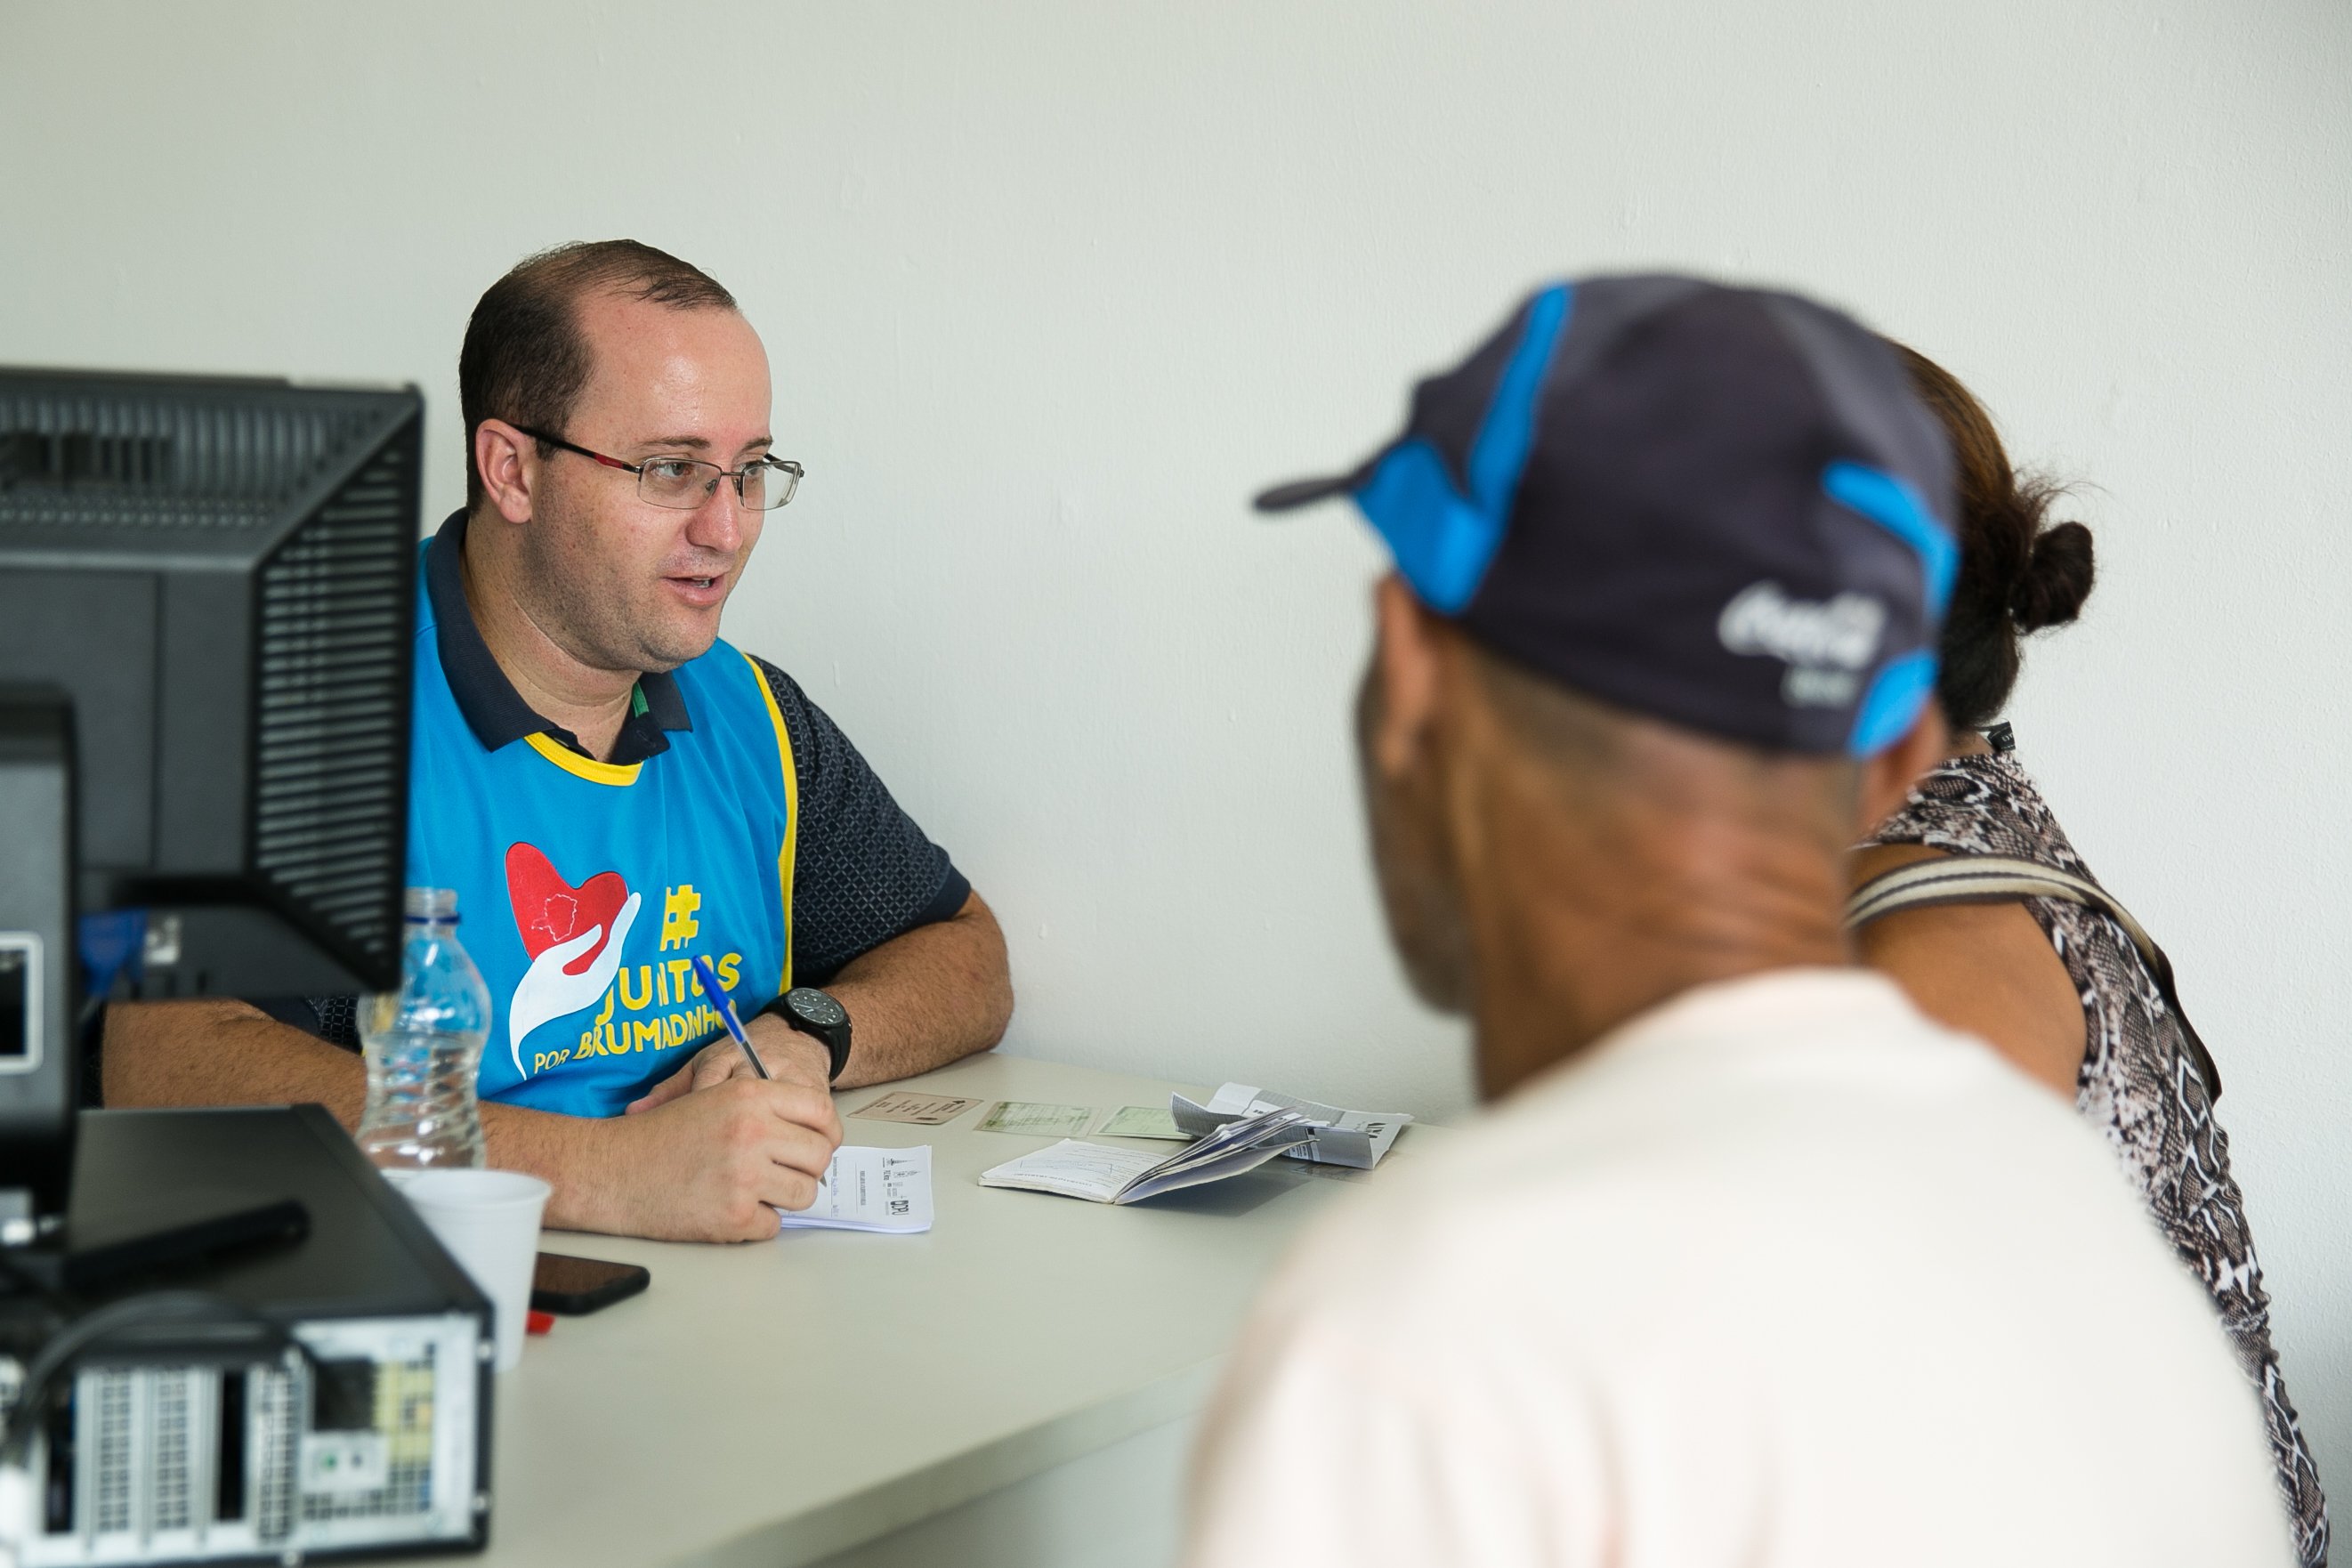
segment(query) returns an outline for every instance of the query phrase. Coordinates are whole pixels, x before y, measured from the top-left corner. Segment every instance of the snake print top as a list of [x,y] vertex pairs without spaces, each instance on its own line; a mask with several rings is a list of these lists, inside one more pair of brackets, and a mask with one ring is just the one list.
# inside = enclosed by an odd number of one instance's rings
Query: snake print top
[[[2076,1108],[2109,1142],[2177,1253],[2206,1288],[2261,1400],[2301,1563],[2324,1568],[2329,1532],[2325,1500],[2269,1335],[2269,1300],[2210,1095],[2158,984],[2121,928],[2084,905],[2039,897],[2023,900],[2065,964],[2085,1010],[2086,1048],[2077,1084]],[[2026,772],[2004,748],[1995,754],[1952,757],[1922,778],[1906,802],[1867,842],[1920,845],[1955,854],[2007,856],[2032,860],[2094,879]]]

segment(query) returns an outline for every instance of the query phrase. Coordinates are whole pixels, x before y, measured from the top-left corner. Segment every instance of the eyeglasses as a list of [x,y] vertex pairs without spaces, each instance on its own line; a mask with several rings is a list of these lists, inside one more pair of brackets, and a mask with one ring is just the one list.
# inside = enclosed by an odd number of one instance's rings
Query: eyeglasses
[[636,476],[639,497],[653,505],[674,510],[698,510],[714,492],[721,479],[732,481],[743,510],[763,511],[780,509],[792,500],[805,471],[799,462],[767,456],[748,462],[733,471],[709,462],[679,457],[655,458],[642,464],[631,464],[533,428],[517,426],[519,432],[562,449]]

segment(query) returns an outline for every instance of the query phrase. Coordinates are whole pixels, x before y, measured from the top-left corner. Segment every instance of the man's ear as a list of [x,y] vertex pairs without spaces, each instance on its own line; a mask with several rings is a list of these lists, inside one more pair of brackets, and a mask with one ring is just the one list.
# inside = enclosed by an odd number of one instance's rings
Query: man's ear
[[1429,616],[1399,576],[1391,573],[1378,582],[1374,595],[1376,635],[1373,674],[1381,699],[1370,741],[1370,758],[1381,773],[1393,778],[1412,770],[1426,741],[1438,708],[1440,655]]
[[1930,698],[1911,730],[1895,743],[1862,763],[1858,805],[1860,819],[1854,839],[1864,837],[1901,805],[1918,778],[1945,759],[1950,750],[1950,731],[1938,705]]
[[509,522],[528,522],[532,515],[531,498],[540,468],[537,442],[509,423],[488,417],[478,426],[474,434],[472,458],[486,496]]

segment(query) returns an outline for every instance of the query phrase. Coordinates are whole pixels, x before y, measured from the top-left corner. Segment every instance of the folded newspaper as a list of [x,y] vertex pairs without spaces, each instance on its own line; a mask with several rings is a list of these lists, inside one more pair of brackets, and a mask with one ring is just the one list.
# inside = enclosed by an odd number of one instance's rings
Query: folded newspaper
[[929,1145],[908,1148],[843,1146],[836,1149],[809,1209],[780,1212],[780,1230],[824,1228],[907,1235],[930,1230],[934,1219]]
[[1178,1093],[1171,1096],[1170,1111],[1180,1130],[1192,1137],[1204,1137],[1220,1127],[1277,1109],[1299,1112],[1314,1128],[1312,1139],[1286,1151],[1289,1158],[1362,1169],[1372,1169],[1391,1147],[1402,1127],[1413,1120],[1409,1114],[1352,1110],[1305,1100],[1249,1086],[1229,1082],[1222,1086],[1204,1107]]
[[1045,1192],[1095,1202],[1123,1205],[1242,1174],[1315,1137],[1315,1128],[1300,1111],[1277,1108],[1257,1115],[1226,1121],[1171,1154],[1067,1140],[984,1171],[978,1180],[984,1185]]

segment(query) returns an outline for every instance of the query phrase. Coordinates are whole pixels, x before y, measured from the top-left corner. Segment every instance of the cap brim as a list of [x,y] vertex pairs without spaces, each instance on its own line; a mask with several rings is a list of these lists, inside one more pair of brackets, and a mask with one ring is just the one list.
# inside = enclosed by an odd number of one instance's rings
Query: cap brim
[[1262,492],[1254,499],[1254,509],[1263,513],[1280,513],[1349,495],[1358,487],[1358,475],[1349,474],[1297,480],[1276,486]]

